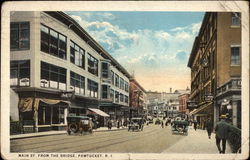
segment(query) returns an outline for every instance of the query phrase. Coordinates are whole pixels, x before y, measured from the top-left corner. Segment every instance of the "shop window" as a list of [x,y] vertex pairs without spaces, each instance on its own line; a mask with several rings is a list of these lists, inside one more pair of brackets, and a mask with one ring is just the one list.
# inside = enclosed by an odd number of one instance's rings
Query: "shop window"
[[62,34],[46,26],[41,24],[41,51],[42,51],[51,55],[58,57],[62,59],[66,59],[67,37]]
[[124,79],[122,78],[120,78],[120,89],[124,90]]
[[20,61],[11,61],[10,64],[10,85],[13,86],[29,86],[30,84],[30,61],[28,60],[22,60]]
[[124,95],[126,96],[124,97],[125,103],[128,103],[128,96]]
[[71,71],[70,74],[70,82],[71,88],[76,92],[74,93],[83,94],[84,96],[85,92],[85,77],[78,75],[80,74],[76,74],[76,73]]
[[119,92],[115,91],[115,102],[118,103],[119,103]]
[[66,90],[66,69],[50,64],[49,63],[41,62],[41,74],[40,79],[41,77],[40,85],[41,87],[58,89],[62,90]]
[[120,102],[124,102],[124,95],[122,94],[120,94]]
[[29,49],[30,45],[30,23],[28,22],[11,22],[10,25],[10,48],[13,49]]
[[102,63],[102,78],[109,78],[109,63],[103,62]]
[[236,12],[234,13],[232,13],[232,26],[240,26],[240,13]]
[[128,92],[129,91],[128,87],[129,89],[128,85],[128,82],[125,81],[125,91]]
[[240,65],[240,47],[238,46],[231,46],[231,65]]
[[102,98],[107,99],[108,97],[108,86],[106,85],[102,85]]
[[85,50],[84,50],[75,43],[72,41],[71,40],[70,49],[70,59],[71,63],[72,63],[84,69],[85,67]]
[[114,84],[114,73],[111,69],[111,84],[115,85]]
[[98,83],[89,79],[88,80],[88,87],[87,92],[88,90],[88,96],[91,97],[98,98]]
[[88,72],[92,73],[94,75],[98,76],[98,60],[89,54],[88,55]]
[[115,86],[118,87],[119,87],[119,77],[116,73],[115,75]]
[[113,103],[114,99],[114,90],[112,89],[110,89],[110,97]]

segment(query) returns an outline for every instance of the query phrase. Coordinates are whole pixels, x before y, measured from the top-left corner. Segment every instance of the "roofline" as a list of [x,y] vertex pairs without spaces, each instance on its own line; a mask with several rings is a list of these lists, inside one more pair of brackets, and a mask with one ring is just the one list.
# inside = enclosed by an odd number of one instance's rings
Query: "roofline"
[[134,81],[139,88],[145,93],[147,93],[147,91],[137,82],[135,78],[130,78],[129,81]]
[[208,20],[208,18],[211,13],[212,12],[206,12],[202,21],[202,22],[199,32],[194,41],[192,50],[191,51],[191,52],[187,66],[191,68],[194,61],[195,55],[196,57],[198,46],[199,48],[199,43],[197,42],[200,42],[201,35],[205,27],[205,24]]
[[[80,26],[75,20],[65,13],[61,11],[45,11],[43,12],[49,15],[58,20],[66,25],[73,31],[89,45],[99,54],[104,58],[107,59],[111,60],[111,63],[128,78],[131,78],[131,76],[126,69],[122,66],[101,46]],[[82,33],[80,36],[78,33],[78,32]]]

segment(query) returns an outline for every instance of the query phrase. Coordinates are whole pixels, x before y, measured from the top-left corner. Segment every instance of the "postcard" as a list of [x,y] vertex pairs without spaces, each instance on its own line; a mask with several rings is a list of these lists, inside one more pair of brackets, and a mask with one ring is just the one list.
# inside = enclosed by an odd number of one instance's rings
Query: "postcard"
[[24,2],[5,2],[2,7],[1,58],[1,151],[3,159],[153,159],[247,159],[249,154],[249,14],[249,3],[245,1],[51,1],[35,2],[28,1]]

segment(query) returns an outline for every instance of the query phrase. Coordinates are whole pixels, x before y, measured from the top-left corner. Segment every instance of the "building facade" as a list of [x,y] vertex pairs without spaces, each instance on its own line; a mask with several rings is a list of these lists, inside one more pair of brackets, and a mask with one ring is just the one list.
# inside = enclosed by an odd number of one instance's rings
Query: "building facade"
[[182,94],[178,96],[179,102],[179,112],[186,118],[189,114],[189,109],[187,107],[187,103],[189,100],[189,95],[191,94],[187,93],[183,93],[185,94]]
[[129,91],[130,104],[129,106],[131,107],[130,112],[130,117],[134,117],[132,116],[135,115],[141,116],[146,114],[147,112],[147,97],[146,90],[137,82],[135,78],[130,78],[130,93]]
[[[35,131],[41,131],[62,128],[67,125],[66,118],[69,115],[89,115],[93,114],[93,118],[97,118],[101,125],[105,124],[105,116],[110,116],[112,118],[124,117],[122,109],[127,110],[129,105],[129,80],[130,76],[128,72],[110,55],[73,19],[63,12],[12,12],[10,19],[10,77],[11,89],[17,94],[19,99],[18,106],[11,104],[11,108],[18,107],[18,114],[12,114],[13,117],[20,120],[26,128],[32,127]],[[99,109],[97,115],[92,109]]]
[[209,117],[213,119],[215,124],[219,119],[219,115],[224,114],[228,115],[228,120],[236,126],[240,127],[241,121],[241,68],[241,28],[240,15],[239,13],[219,12],[207,12],[204,17],[199,33],[194,42],[188,64],[191,69],[191,88],[190,101],[193,104],[188,107],[194,111],[191,112],[198,121],[201,127],[204,128],[205,120]]

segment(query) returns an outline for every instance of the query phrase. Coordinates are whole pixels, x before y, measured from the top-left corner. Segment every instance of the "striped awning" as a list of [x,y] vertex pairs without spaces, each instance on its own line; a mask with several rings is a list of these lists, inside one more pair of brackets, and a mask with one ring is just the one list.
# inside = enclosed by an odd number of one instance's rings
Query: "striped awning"
[[193,110],[193,111],[190,112],[190,116],[191,115],[197,114],[203,111],[209,107],[213,102],[211,102],[209,103],[204,105],[198,108]]

